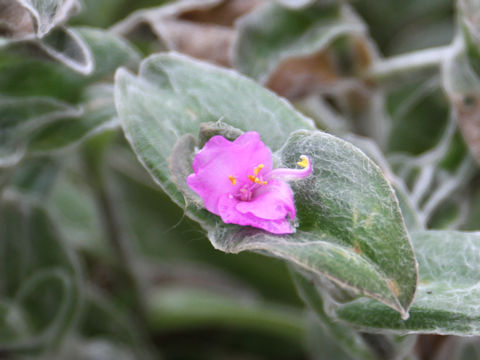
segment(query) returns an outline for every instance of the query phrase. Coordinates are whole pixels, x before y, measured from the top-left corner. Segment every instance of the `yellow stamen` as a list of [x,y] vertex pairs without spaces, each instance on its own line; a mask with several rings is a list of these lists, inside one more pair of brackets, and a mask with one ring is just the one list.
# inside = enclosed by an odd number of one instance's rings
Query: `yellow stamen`
[[261,180],[257,177],[253,175],[248,175],[248,179],[251,181],[260,185],[266,185],[267,183],[267,181],[263,181]]
[[307,157],[303,155],[299,158],[301,158],[301,161],[297,162],[297,166],[298,165],[303,168],[307,168],[309,165],[309,161]]
[[257,178],[255,178],[255,183],[259,184],[260,185],[266,185],[267,183],[267,181],[262,181]]
[[257,176],[260,170],[264,168],[264,164],[259,164],[258,166],[254,168],[254,175]]
[[228,177],[232,184],[232,185],[236,185],[236,180],[235,176],[231,175],[228,176]]

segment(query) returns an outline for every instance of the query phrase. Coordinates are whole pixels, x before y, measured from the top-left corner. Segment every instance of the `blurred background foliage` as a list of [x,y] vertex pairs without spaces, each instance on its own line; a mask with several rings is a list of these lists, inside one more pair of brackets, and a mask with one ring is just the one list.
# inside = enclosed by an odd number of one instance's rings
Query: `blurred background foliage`
[[[304,306],[305,294],[298,295],[286,263],[254,253],[231,255],[214,250],[199,225],[192,221],[157,186],[137,160],[120,130],[113,101],[113,75],[120,65],[136,70],[141,59],[154,52],[172,50],[238,70],[292,101],[299,110],[314,119],[317,127],[354,143],[374,159],[397,186],[398,196],[410,206],[411,215],[402,207],[410,228],[479,230],[480,202],[478,162],[480,149],[479,90],[475,76],[478,72],[477,9],[468,8],[475,1],[429,0],[281,1],[243,0],[167,1],[143,0],[24,1],[40,8],[33,16],[13,0],[0,1],[0,359],[222,359],[479,359],[479,344],[476,338],[411,336],[378,338],[341,327],[335,332],[327,316],[319,320]],[[38,26],[43,23],[52,25],[44,34]],[[358,343],[346,346],[342,336]],[[53,2],[57,7],[40,7]]]

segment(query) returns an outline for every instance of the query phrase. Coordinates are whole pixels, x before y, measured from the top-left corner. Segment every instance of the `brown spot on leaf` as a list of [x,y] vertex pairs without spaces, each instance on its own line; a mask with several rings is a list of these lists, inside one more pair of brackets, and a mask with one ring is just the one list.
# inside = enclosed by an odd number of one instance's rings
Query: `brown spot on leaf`
[[395,296],[398,297],[399,297],[400,293],[400,290],[395,280],[388,279],[390,280],[387,280],[388,285],[392,291]]
[[358,243],[358,242],[355,241],[354,243],[354,247],[353,249],[355,253],[360,255],[361,253],[362,255],[362,251]]

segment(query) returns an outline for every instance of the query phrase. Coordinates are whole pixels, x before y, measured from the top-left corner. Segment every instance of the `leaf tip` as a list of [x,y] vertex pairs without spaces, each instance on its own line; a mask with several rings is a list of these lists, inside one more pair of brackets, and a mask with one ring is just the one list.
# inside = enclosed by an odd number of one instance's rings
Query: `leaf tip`
[[400,313],[401,317],[401,319],[405,321],[406,320],[408,320],[410,315],[409,314],[408,309],[407,311],[403,311]]

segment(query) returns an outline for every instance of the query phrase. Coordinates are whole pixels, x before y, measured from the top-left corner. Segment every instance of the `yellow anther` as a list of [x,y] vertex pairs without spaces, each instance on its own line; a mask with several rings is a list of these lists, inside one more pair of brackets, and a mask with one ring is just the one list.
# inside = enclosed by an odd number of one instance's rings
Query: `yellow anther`
[[232,175],[229,175],[228,177],[232,184],[232,185],[236,185],[236,177]]
[[260,170],[264,168],[264,164],[259,164],[258,166],[254,168],[254,175],[257,176]]
[[266,185],[267,183],[267,181],[261,181],[260,179],[256,178],[255,180],[255,184],[256,183],[260,185]]
[[298,165],[303,168],[307,168],[309,165],[309,161],[307,157],[303,155],[299,158],[301,158],[301,161],[297,162],[297,166]]
[[261,180],[257,177],[253,175],[248,175],[248,179],[253,182],[260,185],[266,185],[267,183],[268,182],[264,181]]

